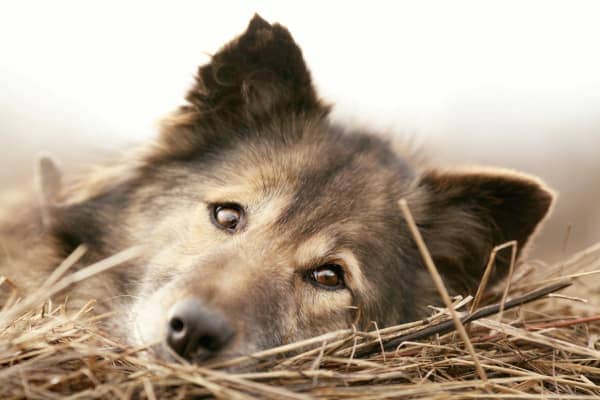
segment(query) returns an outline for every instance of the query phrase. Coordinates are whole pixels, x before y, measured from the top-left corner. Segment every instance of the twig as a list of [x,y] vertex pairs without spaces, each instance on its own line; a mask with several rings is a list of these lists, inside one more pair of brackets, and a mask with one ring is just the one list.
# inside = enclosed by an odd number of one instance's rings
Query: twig
[[[426,328],[397,337],[390,340],[385,344],[386,352],[394,349],[403,342],[410,341],[423,340],[428,338],[437,334],[444,334],[455,330],[454,320],[447,320],[437,324],[428,326]],[[516,298],[507,300],[504,305],[504,311],[508,310],[531,302],[542,298],[551,293],[564,289],[573,283],[569,281],[565,281],[543,287]],[[499,312],[501,305],[502,304],[498,303],[493,305],[487,306],[465,316],[461,320],[464,325],[473,321],[493,315]],[[356,352],[356,356],[364,356],[378,350],[379,344],[375,343],[370,346],[364,347]]]
[[446,306],[451,316],[453,322],[455,326],[474,362],[479,376],[485,383],[487,380],[487,376],[480,363],[476,352],[469,338],[464,326],[457,313],[452,306],[452,301],[440,275],[429,252],[419,231],[405,199],[400,199],[399,204],[405,218],[408,226],[418,247],[425,264],[429,271],[440,295]]
[[560,320],[551,322],[532,325],[525,324],[525,328],[530,331],[533,330],[539,330],[551,328],[560,328],[569,327],[573,325],[582,324],[593,322],[600,321],[600,316],[596,315],[597,316],[592,316],[583,318],[579,318],[570,320]]

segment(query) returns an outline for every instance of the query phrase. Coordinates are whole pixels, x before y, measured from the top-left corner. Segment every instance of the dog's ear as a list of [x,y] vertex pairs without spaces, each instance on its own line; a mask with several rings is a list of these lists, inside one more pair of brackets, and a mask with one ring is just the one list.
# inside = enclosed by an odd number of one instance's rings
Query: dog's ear
[[[553,201],[553,194],[543,183],[535,178],[509,171],[480,169],[466,172],[453,172],[431,171],[422,175],[412,196],[408,200],[418,225],[435,262],[450,288],[456,293],[474,293],[481,278],[493,248],[509,241],[516,241],[518,253],[522,250],[540,222],[544,219]],[[506,276],[511,258],[511,250],[507,249],[497,254],[495,268],[490,283]]]
[[56,161],[48,155],[42,154],[37,157],[35,168],[35,174],[36,192],[44,226],[48,227],[50,224],[50,216],[52,212],[52,208],[56,206],[61,189],[62,175]]
[[207,115],[216,115],[220,119],[234,123],[249,119],[259,119],[264,116],[279,112],[298,112],[319,109],[321,105],[312,86],[310,74],[303,59],[301,51],[286,28],[278,24],[271,25],[259,16],[255,14],[244,33],[226,45],[214,56],[209,64],[199,67],[196,84],[188,93],[187,100]]
[[184,158],[214,143],[222,145],[223,140],[260,129],[261,124],[269,124],[274,120],[302,115],[321,117],[329,113],[329,108],[320,101],[312,84],[310,74],[299,48],[286,28],[276,23],[271,25],[256,14],[249,24],[245,32],[227,44],[212,57],[211,62],[198,68],[195,84],[188,93],[186,99],[189,104],[181,107],[172,115],[163,120],[158,152],[149,158],[173,157]]
[[116,220],[120,229],[114,229],[113,235],[126,231],[122,216],[124,211],[130,203],[128,196],[140,184],[139,171],[135,165],[124,162],[105,167],[97,168],[63,184],[56,162],[47,156],[38,159],[36,179],[39,203],[44,230],[51,234],[66,256],[81,244],[86,244],[91,252],[114,248],[118,251],[119,240],[112,240],[108,244],[105,232],[112,231]]

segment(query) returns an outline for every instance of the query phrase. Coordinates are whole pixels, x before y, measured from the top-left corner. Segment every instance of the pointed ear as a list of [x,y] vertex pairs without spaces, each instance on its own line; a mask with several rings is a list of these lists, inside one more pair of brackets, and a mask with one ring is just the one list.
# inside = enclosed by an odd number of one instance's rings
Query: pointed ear
[[271,25],[259,16],[255,14],[244,33],[226,45],[213,57],[210,63],[199,68],[196,85],[189,91],[186,99],[206,116],[218,117],[220,120],[235,124],[250,119],[254,120],[276,112],[298,112],[322,109],[311,82],[311,78],[299,48],[286,28],[278,24]]
[[212,144],[221,146],[224,141],[256,131],[264,124],[301,115],[320,119],[329,113],[329,107],[319,100],[312,84],[310,74],[303,59],[301,51],[286,28],[278,24],[271,25],[259,16],[255,14],[244,33],[227,44],[213,56],[210,63],[199,68],[195,84],[188,93],[186,98],[189,104],[181,107],[174,113],[162,121],[160,139],[146,157],[150,162],[166,159],[184,159],[205,149]]
[[131,203],[128,197],[133,189],[139,185],[141,174],[137,166],[126,159],[109,166],[99,167],[61,185],[59,173],[55,163],[49,158],[45,157],[38,162],[38,189],[40,193],[43,222],[47,231],[51,234],[67,255],[82,243],[88,245],[89,250],[88,254],[115,245],[119,246],[119,240],[106,241],[106,232],[110,232],[113,228],[115,221],[120,221],[118,231],[123,232],[126,225],[121,217],[123,212]]
[[[492,250],[496,246],[513,240],[517,242],[517,251],[521,252],[539,224],[547,214],[554,197],[551,191],[539,180],[533,177],[511,171],[488,169],[450,172],[432,171],[423,174],[419,181],[411,203],[416,205],[415,217],[435,262],[451,288],[456,292],[467,292],[473,294],[480,280]],[[510,248],[497,254],[495,267],[490,282],[494,282],[506,275],[510,262]]]
[[47,227],[50,225],[50,216],[52,209],[56,204],[61,190],[62,175],[56,161],[48,155],[41,154],[37,158],[35,169],[35,179],[37,195],[42,217],[43,224]]

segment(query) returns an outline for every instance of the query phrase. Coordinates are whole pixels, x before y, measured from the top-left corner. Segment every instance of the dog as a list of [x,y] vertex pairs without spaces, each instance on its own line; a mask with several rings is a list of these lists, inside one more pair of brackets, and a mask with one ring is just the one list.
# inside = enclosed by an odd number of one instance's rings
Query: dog
[[[118,162],[63,183],[62,174],[52,158],[40,158],[36,191],[15,194],[4,200],[0,217],[1,271],[25,294],[40,286],[62,260],[83,244],[88,251],[72,268],[76,270],[135,245],[143,249],[137,258],[76,285],[67,292],[72,302],[96,298],[100,311],[114,311],[106,323],[113,336],[133,345],[154,343],[157,356],[169,359],[180,357],[194,363],[262,350],[352,325],[364,328],[374,320],[380,328],[427,316],[427,305],[439,303],[437,293],[397,202],[405,198],[435,263],[452,294],[474,293],[494,246],[515,240],[520,254],[552,206],[553,193],[540,179],[512,171],[489,168],[445,169],[427,167],[408,152],[398,151],[383,136],[334,124],[328,117],[331,106],[318,97],[299,47],[284,26],[269,23],[256,14],[242,34],[224,46],[206,65],[201,66],[184,104],[162,123],[159,136]],[[498,257],[490,282],[497,282],[507,275],[511,257]]]

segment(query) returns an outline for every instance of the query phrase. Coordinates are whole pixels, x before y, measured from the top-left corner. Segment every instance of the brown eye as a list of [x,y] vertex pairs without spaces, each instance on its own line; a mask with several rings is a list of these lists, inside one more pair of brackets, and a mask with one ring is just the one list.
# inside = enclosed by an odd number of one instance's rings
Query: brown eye
[[328,289],[332,290],[341,288],[344,286],[343,273],[342,268],[338,265],[333,264],[329,264],[320,267],[311,271],[309,276],[312,281],[319,286]]
[[233,233],[241,229],[244,217],[243,208],[237,204],[224,204],[222,205],[215,205],[212,207],[211,218],[212,221],[218,228],[226,230]]

